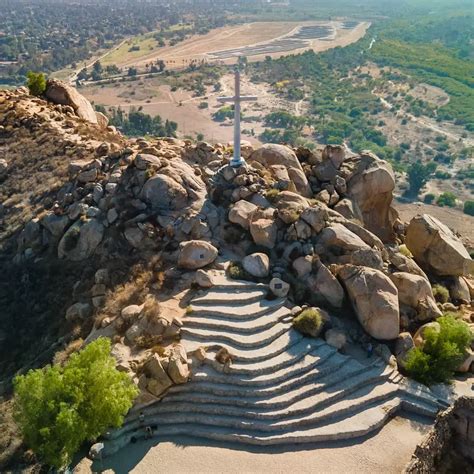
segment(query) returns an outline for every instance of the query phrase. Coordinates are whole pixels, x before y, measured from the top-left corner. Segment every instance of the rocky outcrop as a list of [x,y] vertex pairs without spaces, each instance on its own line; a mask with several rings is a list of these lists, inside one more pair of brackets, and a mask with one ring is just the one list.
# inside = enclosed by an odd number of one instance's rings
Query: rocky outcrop
[[355,312],[361,324],[368,334],[377,339],[388,340],[395,339],[399,333],[399,312],[398,293],[396,288],[389,278],[380,271],[364,267],[359,267],[347,265],[338,270],[338,276],[341,280],[346,290]]
[[397,272],[390,275],[390,278],[397,288],[398,292],[399,301],[401,305],[406,305],[416,310],[418,320],[422,322],[428,321],[436,318],[442,315],[434,299],[431,287],[428,281],[423,277],[404,272]]
[[412,254],[419,265],[426,271],[430,271],[441,276],[457,276],[468,275],[474,271],[474,263],[461,241],[448,227],[432,216],[425,214],[423,215],[415,216],[410,222],[406,230],[406,244]]
[[66,258],[70,260],[77,261],[83,260],[91,256],[102,240],[104,233],[104,226],[96,219],[92,219],[88,220],[79,220],[69,228],[60,241],[58,247],[58,258]]
[[358,207],[362,213],[364,224],[368,229],[375,234],[385,242],[393,241],[394,236],[393,229],[393,225],[396,218],[396,214],[391,205],[395,183],[394,173],[390,165],[369,152],[364,152],[358,157],[352,158],[342,165],[346,168],[347,194]]
[[217,258],[218,250],[213,245],[208,242],[195,240],[193,241],[183,242],[180,247],[178,259],[178,265],[183,268],[190,269],[196,269],[204,267],[213,262]]
[[275,246],[277,235],[277,226],[272,210],[264,211],[253,212],[249,226],[251,235],[255,243],[271,249]]
[[289,178],[293,183],[295,188],[302,196],[311,197],[312,193],[307,179],[299,161],[295,153],[289,148],[283,145],[273,144],[265,144],[260,148],[253,152],[249,157],[249,163],[255,161],[269,168],[274,165],[283,165],[287,170]]
[[341,285],[337,279],[321,261],[317,260],[314,266],[313,272],[307,279],[309,289],[314,297],[335,308],[341,308],[344,300],[344,291]]
[[72,107],[77,115],[81,118],[96,125],[98,121],[95,111],[89,101],[79,93],[76,89],[61,81],[56,79],[48,79],[46,89],[44,95],[51,101],[57,104],[60,104]]
[[193,168],[183,161],[177,160],[173,160],[163,167],[159,169],[159,172],[146,181],[140,194],[140,198],[151,206],[152,210],[163,211],[179,211],[184,208],[191,207],[199,208],[204,199],[205,193],[205,186],[201,179],[195,175]]
[[249,224],[252,214],[257,208],[257,206],[245,200],[241,200],[236,202],[234,206],[230,209],[229,214],[229,221],[239,225],[245,229],[249,229]]
[[269,258],[266,254],[262,253],[255,253],[246,256],[243,260],[242,263],[243,268],[251,275],[258,278],[263,278],[269,275],[269,271],[270,263]]

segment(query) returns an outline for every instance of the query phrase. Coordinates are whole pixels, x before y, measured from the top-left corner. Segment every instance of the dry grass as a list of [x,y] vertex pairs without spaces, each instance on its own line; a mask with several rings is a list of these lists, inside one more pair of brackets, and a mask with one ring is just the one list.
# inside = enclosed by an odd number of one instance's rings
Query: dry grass
[[84,340],[80,338],[70,342],[66,347],[66,348],[60,351],[56,352],[53,359],[53,363],[56,364],[62,365],[69,359],[70,355],[79,350],[83,346]]
[[161,316],[161,311],[159,303],[153,295],[148,295],[145,300],[143,308],[142,313],[148,322],[152,322],[157,320]]
[[[154,280],[154,272],[152,268],[146,267],[142,264],[138,264],[132,268],[130,277],[128,281],[115,287],[107,292],[105,298],[105,303],[102,309],[95,318],[96,327],[99,327],[105,317],[115,318],[120,315],[121,310],[128,305],[139,304],[143,302],[150,291],[150,288]],[[149,310],[151,313],[151,306]]]
[[145,334],[140,336],[136,337],[134,341],[136,346],[143,349],[149,349],[157,347],[162,341],[163,339],[164,338],[160,335]]

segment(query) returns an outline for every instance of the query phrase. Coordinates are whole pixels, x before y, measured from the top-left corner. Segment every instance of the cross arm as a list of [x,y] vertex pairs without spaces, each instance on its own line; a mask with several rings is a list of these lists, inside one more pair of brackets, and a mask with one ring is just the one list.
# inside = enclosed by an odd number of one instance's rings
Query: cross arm
[[257,101],[259,97],[255,96],[242,96],[238,97],[232,96],[229,96],[225,97],[219,97],[216,99],[220,102],[234,102],[253,101]]

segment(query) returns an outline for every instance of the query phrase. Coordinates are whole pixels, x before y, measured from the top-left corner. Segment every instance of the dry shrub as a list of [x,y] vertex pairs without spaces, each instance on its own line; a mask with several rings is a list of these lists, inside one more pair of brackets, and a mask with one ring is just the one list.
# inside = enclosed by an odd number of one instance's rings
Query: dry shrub
[[68,359],[71,354],[79,350],[82,346],[84,342],[82,337],[71,342],[62,350],[55,353],[53,360],[54,364],[63,365]]
[[102,326],[103,321],[109,316],[105,315],[107,314],[101,313],[95,317],[95,321],[94,322],[95,328],[101,328]]
[[134,341],[136,346],[143,349],[149,349],[156,346],[160,343],[162,342],[163,337],[160,335],[143,334],[143,335],[136,337]]
[[153,295],[148,295],[144,303],[142,314],[148,322],[152,322],[157,320],[160,317],[161,311],[159,303]]
[[102,321],[104,317],[109,317],[116,318],[124,307],[134,304],[140,304],[145,298],[153,281],[153,271],[149,265],[146,269],[143,265],[139,264],[132,268],[130,280],[125,283],[119,285],[106,293],[104,306],[100,312],[96,317],[96,321]]
[[131,319],[125,320],[121,317],[116,320],[114,324],[117,334],[123,336],[126,332],[131,326],[132,325],[132,321]]
[[217,362],[224,365],[228,365],[232,363],[234,358],[234,357],[226,348],[222,347],[216,354],[215,358]]
[[165,357],[166,353],[167,353],[166,348],[158,344],[152,347],[151,348],[151,352],[161,357]]

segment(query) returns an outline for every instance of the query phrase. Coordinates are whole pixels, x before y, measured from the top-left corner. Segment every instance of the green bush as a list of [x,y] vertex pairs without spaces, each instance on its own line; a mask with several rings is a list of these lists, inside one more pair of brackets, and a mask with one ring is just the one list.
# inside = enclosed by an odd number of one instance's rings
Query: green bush
[[465,214],[472,216],[474,216],[474,201],[470,200],[469,200],[464,203],[464,206],[463,210]]
[[442,207],[444,206],[451,207],[451,208],[456,206],[456,197],[453,193],[449,192],[444,192],[438,197],[437,201],[436,201],[438,205]]
[[302,311],[299,315],[294,318],[293,323],[294,328],[303,334],[308,335],[313,337],[317,337],[320,333],[322,329],[323,325],[323,319],[321,313],[317,309],[313,308],[309,308]]
[[239,280],[256,281],[257,279],[251,275],[245,270],[240,262],[231,262],[227,268],[226,272],[229,277],[229,278]]
[[429,193],[424,196],[424,203],[429,204],[430,204],[434,201],[435,197],[435,195],[431,193]]
[[46,76],[42,73],[37,73],[30,71],[27,74],[27,86],[31,95],[40,96],[45,92],[46,88]]
[[99,338],[79,352],[72,354],[69,360],[63,366],[55,365],[29,371],[26,375],[17,376],[14,380],[14,399],[15,419],[22,433],[25,443],[47,464],[59,468],[67,466],[84,441],[93,441],[111,427],[120,427],[138,391],[126,373],[116,370],[114,358],[110,354],[111,344],[109,339]]
[[425,331],[423,347],[418,347],[411,350],[408,354],[405,367],[409,375],[420,382],[429,385],[436,383],[447,383],[452,379],[455,370],[463,360],[472,339],[472,334],[468,325],[464,322],[450,315],[439,317],[437,321],[440,325],[440,332],[428,327]]
[[440,303],[445,303],[449,301],[449,296],[450,298],[449,292],[447,288],[439,284],[435,284],[432,288],[433,292],[433,295],[436,301]]

